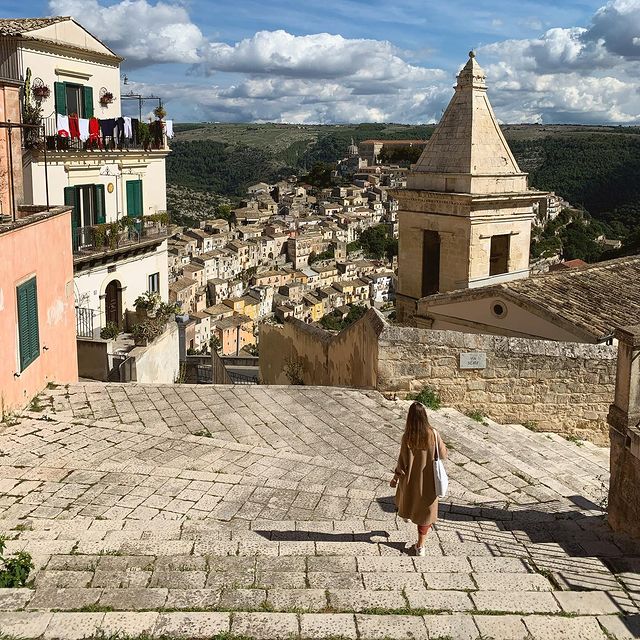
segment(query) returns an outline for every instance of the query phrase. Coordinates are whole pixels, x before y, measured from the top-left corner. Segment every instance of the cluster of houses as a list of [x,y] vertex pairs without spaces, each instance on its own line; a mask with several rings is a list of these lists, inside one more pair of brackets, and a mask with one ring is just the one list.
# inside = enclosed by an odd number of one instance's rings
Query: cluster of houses
[[397,202],[388,196],[384,185],[399,169],[379,166],[370,175],[372,180],[353,180],[345,186],[322,189],[299,183],[294,177],[272,185],[260,183],[248,187],[246,199],[232,213],[232,222],[222,219],[205,220],[196,228],[176,230],[168,242],[169,300],[180,305],[184,313],[185,346],[190,353],[205,353],[214,343],[223,355],[232,355],[256,343],[258,323],[265,320],[283,321],[290,316],[308,322],[316,322],[329,313],[347,313],[352,304],[381,305],[393,299],[394,281],[393,264],[383,260],[374,261],[362,259],[362,252],[348,245],[356,241],[363,230],[380,224],[388,225],[390,234],[397,235]]

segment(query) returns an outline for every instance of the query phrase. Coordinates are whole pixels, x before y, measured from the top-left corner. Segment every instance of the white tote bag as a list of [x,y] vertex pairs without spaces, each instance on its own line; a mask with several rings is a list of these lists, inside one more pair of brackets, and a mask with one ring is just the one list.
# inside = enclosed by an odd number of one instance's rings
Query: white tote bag
[[439,451],[439,437],[437,431],[434,430],[435,436],[435,453],[433,462],[435,490],[436,494],[439,498],[445,498],[448,488],[448,477],[443,463],[440,458]]

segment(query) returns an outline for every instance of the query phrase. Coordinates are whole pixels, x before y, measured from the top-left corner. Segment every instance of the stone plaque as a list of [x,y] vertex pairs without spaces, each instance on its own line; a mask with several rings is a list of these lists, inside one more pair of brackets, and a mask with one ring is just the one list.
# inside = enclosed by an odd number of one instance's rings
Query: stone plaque
[[486,369],[486,353],[482,352],[470,352],[468,353],[460,353],[460,363],[459,365],[460,369]]

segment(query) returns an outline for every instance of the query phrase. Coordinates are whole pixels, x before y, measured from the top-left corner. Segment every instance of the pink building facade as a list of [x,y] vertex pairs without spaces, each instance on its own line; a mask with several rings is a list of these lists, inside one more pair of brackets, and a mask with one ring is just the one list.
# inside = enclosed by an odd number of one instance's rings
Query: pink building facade
[[78,377],[71,232],[71,208],[57,207],[47,211],[40,207],[23,207],[16,221],[0,223],[0,341],[0,414],[4,415],[27,406],[32,398],[52,382],[60,384],[76,382]]

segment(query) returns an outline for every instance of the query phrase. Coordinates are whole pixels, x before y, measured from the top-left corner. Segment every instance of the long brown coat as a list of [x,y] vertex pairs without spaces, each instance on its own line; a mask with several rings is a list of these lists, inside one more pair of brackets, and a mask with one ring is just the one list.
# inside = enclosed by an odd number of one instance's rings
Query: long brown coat
[[[403,435],[400,451],[395,472],[399,476],[395,500],[399,516],[410,520],[417,525],[428,525],[436,522],[438,513],[438,498],[436,494],[433,470],[433,464],[435,449],[434,434],[431,430],[429,440],[433,444],[426,449],[411,449],[407,446],[405,436]],[[442,459],[446,458],[447,452],[446,446],[439,436],[439,454]]]

